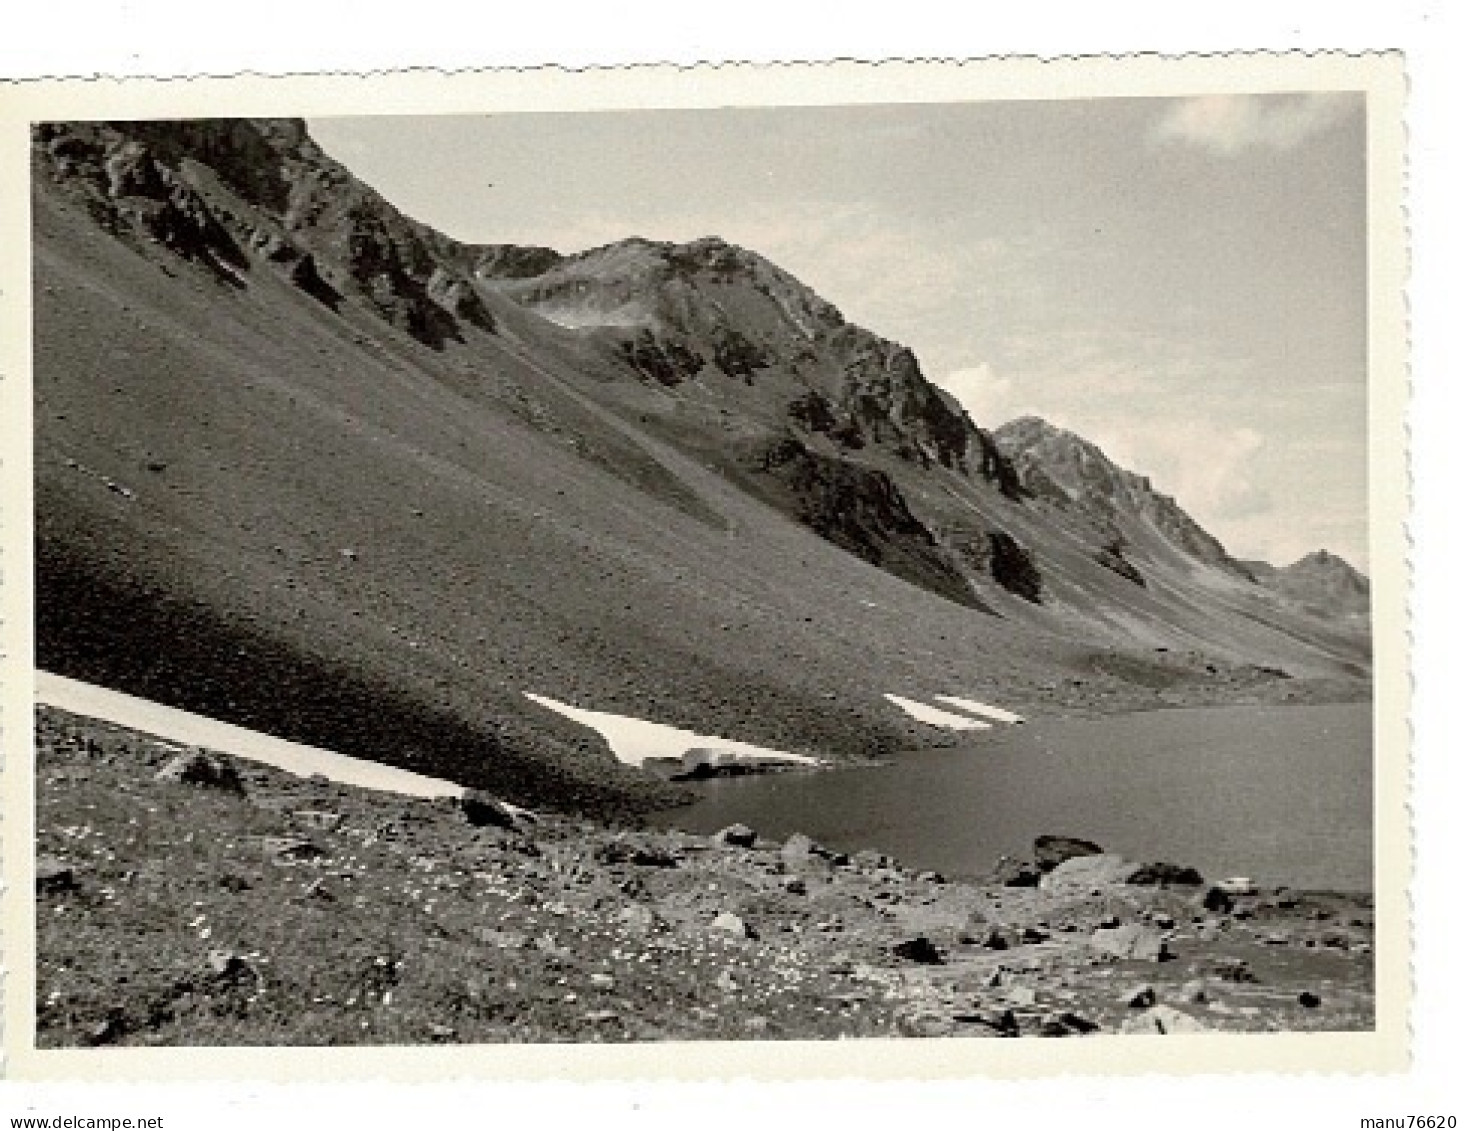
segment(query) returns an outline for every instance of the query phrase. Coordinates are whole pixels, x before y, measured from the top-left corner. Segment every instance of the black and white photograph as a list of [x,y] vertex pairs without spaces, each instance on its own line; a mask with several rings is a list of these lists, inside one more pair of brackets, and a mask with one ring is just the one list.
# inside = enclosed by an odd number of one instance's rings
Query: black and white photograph
[[884,97],[709,105],[443,109],[302,100],[299,111],[166,114],[105,108],[29,122],[34,657],[32,1030],[30,1054],[158,1049],[942,1041],[981,1073],[989,1041],[1107,1043],[1138,1065],[1181,1040],[1292,1035],[1358,1035],[1367,1061],[1402,1030],[1401,735],[1399,621],[1400,568],[1394,455],[1378,451],[1404,380],[1373,334],[1397,315],[1378,219],[1401,186],[1378,106],[1396,98],[1397,69],[1382,56],[1330,71],[1299,59],[1288,83],[1016,97]]

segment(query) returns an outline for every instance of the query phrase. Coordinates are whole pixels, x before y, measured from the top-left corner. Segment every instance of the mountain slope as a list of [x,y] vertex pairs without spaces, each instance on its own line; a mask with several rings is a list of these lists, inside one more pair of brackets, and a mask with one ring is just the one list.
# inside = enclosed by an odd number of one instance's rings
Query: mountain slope
[[[908,559],[867,557],[949,599],[1032,625],[1109,644],[1126,641],[1205,652],[1235,663],[1261,662],[1302,674],[1360,670],[1368,655],[1359,630],[1301,620],[1299,605],[1279,606],[1219,542],[1145,479],[1115,466],[1095,446],[1037,420],[1017,421],[992,434],[974,425],[946,395],[927,382],[910,350],[847,323],[838,310],[764,258],[712,237],[680,245],[636,239],[542,262],[544,268],[494,280],[496,289],[534,311],[626,355],[659,395],[636,405],[638,419],[848,549],[860,544],[808,516],[857,511],[835,492],[837,476],[878,475],[914,522],[900,538]],[[791,508],[770,490],[766,472],[799,451],[799,466],[822,463],[818,495]],[[608,403],[625,394],[625,384],[604,387]]]
[[[712,240],[681,248],[635,241],[575,257],[539,249],[463,245],[407,218],[317,148],[299,122],[51,123],[34,132],[37,647],[41,666],[290,738],[489,788],[525,802],[601,812],[666,796],[615,761],[599,739],[526,700],[524,691],[767,745],[861,759],[929,736],[882,697],[956,692],[1023,705],[1146,706],[1165,693],[1197,699],[1351,693],[1343,683],[1272,682],[1258,664],[1332,681],[1349,675],[1359,650],[1271,601],[1239,618],[1207,589],[1157,576],[1142,588],[1093,560],[1091,538],[1054,504],[1027,495],[999,445],[925,380],[911,352],[854,326],[766,260]],[[1185,643],[1222,660],[1218,669],[1150,653],[1154,639]]]
[[[1278,648],[1264,639],[1277,633],[1362,672],[1369,664],[1368,623],[1332,615],[1329,610],[1292,598],[1281,585],[1260,583],[1257,563],[1238,561],[1170,497],[1156,490],[1149,479],[1117,466],[1093,443],[1032,416],[1004,424],[993,436],[1015,467],[1035,509],[1048,514],[1078,543],[1084,566],[1098,565],[1143,597],[1160,623],[1181,634],[1163,630],[1153,636],[1159,644],[1199,647],[1217,654],[1234,656]],[[1278,663],[1292,671],[1299,662],[1297,656]]]

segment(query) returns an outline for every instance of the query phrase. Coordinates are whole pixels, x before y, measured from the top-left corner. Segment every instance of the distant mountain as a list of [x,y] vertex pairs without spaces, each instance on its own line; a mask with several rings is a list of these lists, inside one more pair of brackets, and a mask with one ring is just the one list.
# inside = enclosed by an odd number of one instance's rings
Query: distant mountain
[[405,216],[316,145],[300,121],[42,123],[33,133],[37,650],[44,667],[282,735],[497,790],[513,799],[599,813],[665,796],[582,729],[527,700],[525,692],[773,746],[853,759],[880,754],[929,736],[884,697],[957,692],[1039,710],[1363,694],[1369,661],[1367,622],[1335,623],[1258,579],[1169,499],[1080,439],[1033,420],[986,432],[927,378],[912,350],[848,322],[833,305],[762,256],[711,237],[683,245],[631,239],[583,252],[457,241]]
[[1220,542],[1200,526],[1169,496],[1156,491],[1149,479],[1117,466],[1093,443],[1031,415],[1005,424],[995,432],[996,443],[1012,462],[1026,491],[1079,512],[1106,534],[1103,563],[1125,575],[1125,552],[1140,548],[1172,552],[1247,580],[1252,579],[1246,568],[1230,556]]
[[1246,563],[1260,583],[1321,616],[1350,617],[1365,617],[1370,611],[1370,587],[1368,579],[1345,560],[1325,550],[1317,550],[1284,567],[1275,567],[1265,562],[1250,562]]

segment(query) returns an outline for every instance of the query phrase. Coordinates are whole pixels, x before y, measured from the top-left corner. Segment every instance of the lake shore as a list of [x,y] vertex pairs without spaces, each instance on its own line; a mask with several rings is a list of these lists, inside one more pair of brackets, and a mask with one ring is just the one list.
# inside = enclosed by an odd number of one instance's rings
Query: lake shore
[[1036,884],[1009,869],[982,882],[956,882],[868,850],[844,856],[798,836],[773,841],[738,827],[712,835],[621,827],[480,803],[396,797],[168,746],[139,733],[44,707],[37,712],[37,1026],[41,1046],[522,1042],[940,1036],[1061,1036],[1198,1031],[1359,1030],[1373,1025],[1373,909],[1368,895],[1270,889],[1238,896],[1100,853],[1058,863]]
[[652,822],[708,834],[729,823],[745,822],[778,837],[803,831],[843,849],[875,848],[953,876],[981,877],[999,854],[1024,854],[1035,837],[1057,829],[1100,842],[1115,851],[1184,861],[1211,875],[1250,874],[1267,883],[1366,891],[1373,885],[1373,718],[1368,703],[1327,704],[1195,706],[1090,716],[1043,716],[958,737],[944,749],[918,748],[898,753],[883,764],[836,776],[796,774],[703,783],[695,803],[653,813]]

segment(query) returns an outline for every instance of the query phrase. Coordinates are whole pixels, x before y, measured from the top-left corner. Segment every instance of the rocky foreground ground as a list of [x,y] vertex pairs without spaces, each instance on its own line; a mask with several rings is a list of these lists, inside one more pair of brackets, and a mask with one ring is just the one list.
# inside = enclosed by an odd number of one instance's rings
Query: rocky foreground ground
[[620,828],[502,805],[485,796],[431,803],[377,794],[241,763],[44,708],[37,714],[37,1027],[40,1046],[606,1041],[924,1036],[993,1037],[1365,1029],[1373,1025],[1373,903],[1367,895],[1272,890],[1237,896],[1175,864],[1126,861],[1061,837],[1043,840],[1031,861],[1001,861],[989,878],[961,881],[906,868],[872,850],[846,857],[797,835],[779,844],[738,826],[711,837]]

